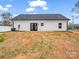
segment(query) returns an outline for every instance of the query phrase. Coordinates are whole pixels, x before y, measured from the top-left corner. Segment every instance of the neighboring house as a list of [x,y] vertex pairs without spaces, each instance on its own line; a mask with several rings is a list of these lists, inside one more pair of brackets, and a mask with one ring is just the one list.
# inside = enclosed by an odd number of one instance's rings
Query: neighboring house
[[13,27],[17,29],[15,30],[24,31],[67,31],[68,21],[69,19],[64,16],[60,14],[23,14],[19,15],[15,17],[12,19],[13,23]]

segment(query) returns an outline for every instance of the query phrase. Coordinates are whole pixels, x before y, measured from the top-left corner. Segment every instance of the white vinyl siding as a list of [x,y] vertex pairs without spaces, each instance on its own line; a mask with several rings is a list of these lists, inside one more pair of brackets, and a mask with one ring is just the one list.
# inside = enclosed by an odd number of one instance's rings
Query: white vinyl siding
[[[67,30],[67,20],[26,20],[26,21],[14,21],[14,26],[18,30],[18,26],[20,24],[20,29],[19,29],[20,31],[30,31],[30,23],[38,23],[38,31],[66,31]],[[59,23],[62,23],[62,28],[60,29],[58,28],[58,25]],[[43,25],[42,27],[41,25]],[[43,24],[42,23],[43,23]]]

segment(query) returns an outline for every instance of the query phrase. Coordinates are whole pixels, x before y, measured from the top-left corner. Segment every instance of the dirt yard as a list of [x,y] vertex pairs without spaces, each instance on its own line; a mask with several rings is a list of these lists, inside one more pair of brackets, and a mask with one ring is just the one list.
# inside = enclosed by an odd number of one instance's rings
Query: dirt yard
[[69,32],[6,32],[4,33],[0,33],[0,35],[3,35],[5,39],[4,42],[0,42],[0,59],[79,59],[79,33]]

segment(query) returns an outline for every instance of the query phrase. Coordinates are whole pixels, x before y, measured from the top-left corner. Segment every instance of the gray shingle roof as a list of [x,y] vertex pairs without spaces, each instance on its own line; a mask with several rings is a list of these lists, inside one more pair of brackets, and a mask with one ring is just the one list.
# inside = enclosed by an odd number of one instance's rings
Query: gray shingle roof
[[21,14],[17,16],[12,19],[13,20],[70,20],[64,16],[60,14]]

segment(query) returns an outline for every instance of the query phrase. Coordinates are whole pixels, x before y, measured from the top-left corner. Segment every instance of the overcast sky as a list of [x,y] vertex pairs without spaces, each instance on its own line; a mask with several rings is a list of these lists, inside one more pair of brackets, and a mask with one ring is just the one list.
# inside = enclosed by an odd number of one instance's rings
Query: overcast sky
[[[55,14],[53,13],[58,14],[56,13],[62,14],[71,19],[71,14],[72,16],[71,11],[71,10],[74,6],[74,4],[79,0],[0,0],[0,13],[6,12],[10,12],[15,16],[19,14]],[[75,21],[76,23],[79,22],[79,21],[77,18]]]

